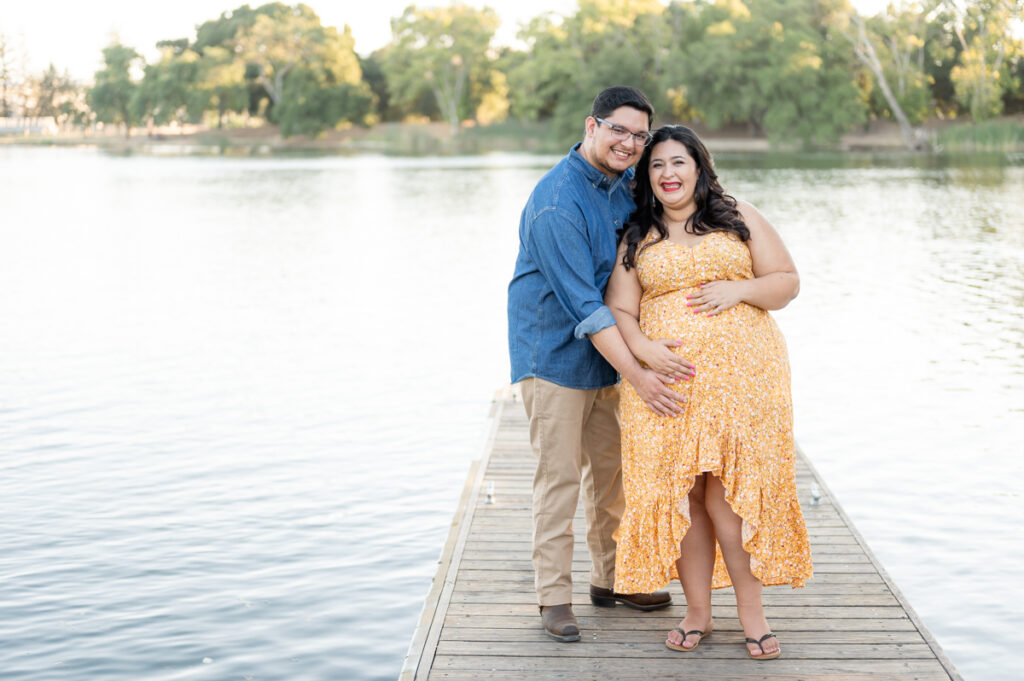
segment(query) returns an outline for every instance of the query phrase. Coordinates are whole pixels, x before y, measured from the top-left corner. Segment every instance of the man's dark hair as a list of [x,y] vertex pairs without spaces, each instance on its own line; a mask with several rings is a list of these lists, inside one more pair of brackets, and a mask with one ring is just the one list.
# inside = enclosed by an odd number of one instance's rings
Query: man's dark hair
[[653,107],[645,95],[638,89],[627,86],[614,86],[605,89],[597,95],[593,103],[590,116],[604,118],[608,116],[617,109],[623,106],[628,106],[648,114],[649,126],[653,125],[654,112]]

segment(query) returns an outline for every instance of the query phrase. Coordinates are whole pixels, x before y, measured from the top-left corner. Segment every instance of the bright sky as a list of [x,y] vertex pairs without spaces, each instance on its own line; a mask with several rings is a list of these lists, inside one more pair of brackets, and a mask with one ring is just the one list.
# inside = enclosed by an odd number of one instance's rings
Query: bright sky
[[[0,0],[0,30],[15,47],[27,55],[29,73],[40,73],[52,61],[61,72],[67,68],[76,79],[89,80],[102,65],[102,50],[116,34],[123,43],[138,50],[150,61],[156,56],[155,42],[166,39],[194,38],[197,25],[244,4],[255,8],[264,3],[260,0],[176,0],[154,3],[143,0],[67,0],[57,3],[40,0]],[[357,51],[365,56],[390,40],[390,19],[401,14],[407,5],[432,6],[449,4],[444,0],[306,0],[325,24],[340,28],[347,23],[352,29]],[[496,37],[499,44],[513,44],[520,24],[546,11],[568,14],[577,6],[576,0],[469,0],[465,3],[478,7],[491,6],[503,20]],[[855,0],[854,4],[863,10],[877,11],[888,0]],[[288,4],[295,4],[298,0],[284,0]]]

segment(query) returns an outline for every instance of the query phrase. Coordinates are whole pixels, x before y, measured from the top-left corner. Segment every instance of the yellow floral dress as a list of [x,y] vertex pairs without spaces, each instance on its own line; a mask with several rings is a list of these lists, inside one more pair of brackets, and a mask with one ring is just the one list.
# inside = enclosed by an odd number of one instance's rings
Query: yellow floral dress
[[[697,291],[698,285],[715,280],[753,278],[751,256],[745,244],[727,232],[711,232],[691,248],[664,239],[639,253],[636,270],[643,290],[639,322],[644,333],[651,339],[671,338],[683,341],[677,352],[696,366],[696,376],[675,388],[688,397],[683,415],[663,418],[648,408],[629,383],[623,380],[621,394],[623,481],[626,506],[617,535],[615,592],[638,593],[660,589],[677,577],[675,562],[680,557],[680,543],[690,526],[688,496],[697,475],[708,471],[722,480],[727,502],[742,519],[742,542],[751,559],[751,571],[764,585],[787,584],[801,587],[812,572],[808,535],[796,492],[789,363],[784,338],[772,317],[765,310],[743,303],[713,317],[686,307],[686,296]],[[720,549],[716,546],[713,588],[731,586]]]

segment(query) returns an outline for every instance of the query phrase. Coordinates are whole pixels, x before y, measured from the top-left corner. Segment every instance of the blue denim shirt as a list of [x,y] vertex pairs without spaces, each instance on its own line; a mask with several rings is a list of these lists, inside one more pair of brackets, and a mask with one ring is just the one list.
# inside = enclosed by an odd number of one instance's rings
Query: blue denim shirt
[[630,189],[633,169],[610,179],[583,159],[577,145],[539,181],[522,212],[519,230],[520,248],[508,294],[508,325],[512,383],[531,377],[538,377],[568,388],[593,389],[614,385],[618,374],[589,341],[588,336],[616,323],[602,298],[615,261],[618,231],[635,208]]

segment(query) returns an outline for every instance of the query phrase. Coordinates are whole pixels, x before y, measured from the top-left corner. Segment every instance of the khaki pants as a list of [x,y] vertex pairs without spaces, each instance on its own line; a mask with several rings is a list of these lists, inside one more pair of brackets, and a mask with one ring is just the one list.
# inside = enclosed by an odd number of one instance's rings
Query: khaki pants
[[521,392],[529,421],[531,445],[538,460],[533,487],[533,560],[538,603],[544,606],[572,603],[573,521],[582,484],[588,529],[587,542],[592,562],[591,585],[611,589],[614,583],[615,545],[612,535],[619,525],[624,505],[621,483],[620,433],[618,415],[618,390],[616,386],[594,390],[569,389],[539,378],[528,378],[521,382]]

